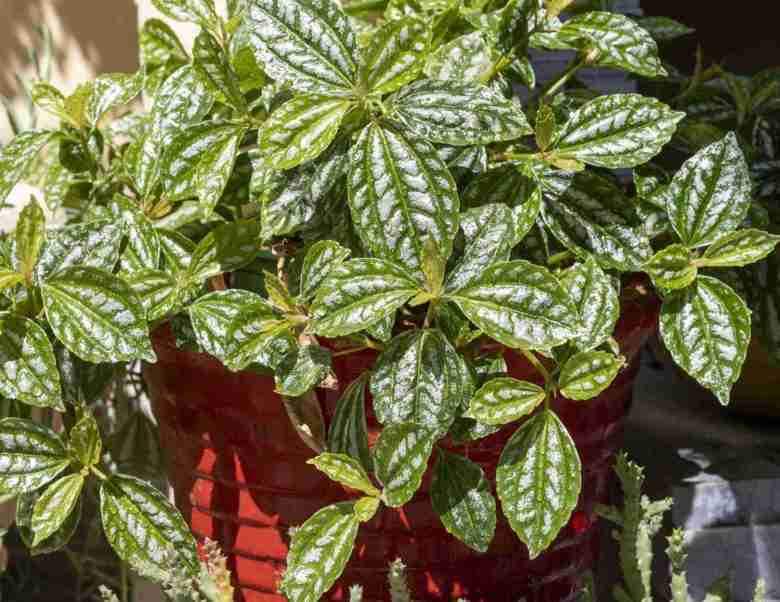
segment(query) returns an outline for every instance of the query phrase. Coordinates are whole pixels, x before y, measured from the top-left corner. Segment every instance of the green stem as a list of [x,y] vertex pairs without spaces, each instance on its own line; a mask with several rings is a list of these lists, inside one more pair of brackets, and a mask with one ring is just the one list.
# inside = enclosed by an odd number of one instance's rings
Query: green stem
[[520,350],[523,355],[543,377],[547,385],[551,384],[552,378],[549,372],[541,362],[535,355],[534,353],[527,349],[521,348]]
[[583,67],[589,62],[587,56],[576,56],[569,64],[563,72],[555,80],[551,80],[539,93],[539,98],[549,98],[553,96]]
[[353,348],[343,350],[333,353],[333,357],[340,357],[363,351],[370,348],[365,346]]
[[129,602],[129,577],[127,567],[123,561],[120,566],[121,588],[121,602]]
[[427,329],[430,327],[433,322],[437,305],[437,301],[434,299],[429,302],[427,309],[423,327]]
[[574,258],[574,255],[571,251],[567,250],[556,254],[548,258],[547,263],[550,266],[554,266],[565,262],[569,260]]
[[388,0],[358,0],[351,2],[342,8],[347,15],[359,15],[368,12],[383,11],[386,7],[388,3]]
[[101,480],[104,481],[108,479],[108,478],[105,473],[103,473],[100,469],[95,466],[91,466],[89,470]]

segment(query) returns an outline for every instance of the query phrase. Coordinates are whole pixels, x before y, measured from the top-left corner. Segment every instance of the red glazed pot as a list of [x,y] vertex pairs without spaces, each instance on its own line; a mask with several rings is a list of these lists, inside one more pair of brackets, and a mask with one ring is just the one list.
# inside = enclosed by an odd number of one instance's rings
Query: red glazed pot
[[[210,356],[177,350],[167,329],[161,329],[154,336],[159,362],[144,368],[160,425],[162,443],[169,456],[171,480],[178,505],[198,537],[217,540],[228,557],[236,583],[238,602],[283,602],[277,587],[284,570],[289,541],[288,528],[300,524],[321,507],[348,497],[344,490],[305,462],[314,455],[294,431],[271,378],[249,373],[231,373]],[[629,405],[641,347],[656,327],[658,303],[624,295],[622,316],[615,334],[629,363],[608,391],[585,404],[556,399],[554,406],[576,442],[583,464],[583,492],[570,522],[547,552],[532,562],[503,517],[499,518],[494,541],[486,554],[476,554],[447,533],[432,510],[428,494],[429,473],[414,500],[401,510],[385,509],[360,529],[356,549],[343,576],[325,599],[335,601],[348,600],[348,585],[363,584],[365,601],[387,600],[386,576],[388,563],[400,556],[406,564],[414,598],[426,600],[454,600],[462,596],[473,602],[550,602],[570,599],[577,589],[582,572],[592,567],[598,550],[594,512],[595,504],[604,502],[614,454],[620,443],[622,420]],[[517,425],[471,445],[467,455],[482,466],[492,483],[502,447]],[[372,364],[376,355],[365,353],[335,358],[333,367],[343,388]],[[516,353],[505,351],[512,377],[533,378],[533,369]],[[317,392],[327,422],[332,417],[339,391]],[[377,437],[377,424],[369,414],[370,438]]]

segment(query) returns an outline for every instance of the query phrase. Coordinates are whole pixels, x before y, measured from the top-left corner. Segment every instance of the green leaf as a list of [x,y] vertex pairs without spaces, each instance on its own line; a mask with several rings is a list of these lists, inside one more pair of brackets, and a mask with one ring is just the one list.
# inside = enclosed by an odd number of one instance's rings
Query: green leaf
[[84,485],[85,479],[82,474],[73,474],[61,478],[49,485],[36,501],[31,518],[31,528],[34,534],[32,546],[36,547],[60,530],[76,507]]
[[656,42],[667,42],[694,32],[695,30],[673,19],[663,16],[648,16],[646,17],[641,17],[637,19],[639,26],[646,30]]
[[326,507],[318,511],[293,533],[287,560],[287,567],[279,589],[290,602],[315,602],[330,589],[343,571],[352,553],[360,521],[352,502],[344,502]]
[[499,426],[512,422],[532,413],[546,397],[545,390],[533,383],[522,381],[509,377],[499,377],[488,381],[474,395],[464,416],[474,419],[483,424]]
[[55,132],[43,131],[28,131],[20,134],[0,149],[0,203],[4,203],[14,186],[21,180],[29,166],[48,143],[52,141],[59,135]]
[[169,142],[162,160],[163,184],[170,201],[183,200],[195,197],[199,199],[204,215],[208,217],[220,199],[233,169],[238,149],[246,130],[244,125],[207,121],[184,129],[175,134]]
[[107,112],[116,107],[127,104],[140,94],[144,81],[144,71],[140,70],[133,74],[119,73],[103,74],[94,79],[92,93],[86,111],[87,120],[92,126],[97,125],[100,120]]
[[482,145],[502,141],[514,140],[532,132],[520,105],[515,101],[507,99],[493,89],[480,85],[466,82],[460,83],[449,81],[423,80],[407,87],[395,98],[393,117],[398,119],[415,135],[432,142],[460,146]]
[[745,359],[750,338],[751,314],[744,301],[729,286],[718,280],[707,276],[700,276],[694,285],[664,300],[661,313],[660,330],[664,342],[675,362],[700,383],[714,393],[723,405],[728,404],[732,385],[739,377]]
[[45,216],[42,209],[34,198],[22,209],[17,220],[15,232],[15,243],[14,254],[16,259],[14,263],[17,271],[23,275],[28,282],[30,281],[46,237],[45,226]]
[[42,282],[55,275],[62,270],[78,266],[97,268],[110,272],[114,269],[119,258],[123,234],[123,225],[112,219],[101,219],[64,227],[46,242],[36,268],[38,280]]
[[65,110],[72,125],[78,129],[88,126],[87,111],[92,96],[93,88],[93,82],[86,82],[77,86],[73,93],[66,98],[64,104]]
[[142,25],[139,34],[140,61],[142,65],[164,65],[174,63],[186,63],[188,59],[187,52],[173,29],[160,19],[148,19]]
[[68,349],[83,360],[94,363],[117,362],[138,359],[154,362],[156,358],[151,345],[143,308],[129,286],[122,280],[107,272],[92,267],[70,267],[62,270],[42,284],[41,289],[46,316],[55,335]]
[[502,509],[512,528],[527,546],[532,559],[548,548],[559,532],[567,523],[577,503],[581,487],[581,465],[575,444],[565,427],[553,412],[547,410],[530,419],[517,430],[505,446],[500,458],[496,476],[497,493],[502,505]]
[[382,494],[371,482],[370,478],[357,459],[347,455],[335,453],[323,453],[306,462],[326,474],[332,480],[373,497],[378,497]]
[[33,511],[38,500],[44,492],[43,488],[33,492],[21,494],[17,497],[15,523],[21,537],[32,556],[52,553],[61,550],[72,538],[80,522],[82,510],[81,498],[77,499],[75,507],[66,517],[64,522],[57,531],[44,540],[33,546],[35,535],[32,529],[32,521]]
[[555,112],[550,105],[544,104],[539,107],[536,115],[535,132],[536,143],[540,150],[545,151],[550,147],[557,128],[556,117]]
[[319,384],[327,377],[331,370],[331,353],[328,349],[315,345],[306,345],[300,347],[281,362],[275,372],[276,391],[282,395],[294,397],[301,396]]
[[2,312],[0,316],[0,395],[35,406],[53,408],[64,411],[59,373],[52,345],[45,331],[32,320]]
[[497,57],[495,52],[486,42],[482,32],[476,31],[459,37],[439,47],[429,58],[425,67],[425,73],[432,79],[451,81],[459,84],[463,82],[479,82],[481,77],[490,71]]
[[142,576],[160,581],[162,564],[168,554],[174,554],[182,577],[197,575],[200,567],[194,538],[182,516],[163,494],[150,484],[131,476],[116,474],[103,481],[100,491],[100,510],[103,527],[108,542],[120,558]]
[[173,274],[177,275],[187,271],[192,263],[192,256],[195,250],[196,246],[190,239],[176,231],[168,230],[164,228],[157,229],[161,244],[161,252],[163,260],[163,268],[170,270]]
[[66,468],[70,462],[63,442],[51,429],[33,422],[16,418],[7,418],[0,421],[0,464],[3,468],[0,478],[0,492],[18,494],[34,491],[51,481]]
[[513,348],[524,347],[545,350],[564,343],[576,335],[578,330],[577,311],[567,294],[555,277],[546,269],[523,260],[496,264],[484,270],[481,276],[462,289],[448,295],[471,321],[493,339]]
[[419,286],[412,276],[393,263],[378,259],[352,259],[333,269],[318,290],[310,311],[312,322],[309,327],[311,331],[322,336],[331,337],[343,336],[362,330],[394,312],[419,291]]
[[663,249],[654,255],[647,263],[645,267],[646,272],[650,275],[657,286],[672,290],[685,288],[695,281],[698,274],[698,270],[692,253],[685,245],[675,244]]
[[452,242],[457,232],[459,200],[455,184],[445,165],[432,146],[416,137],[409,137],[394,128],[375,123],[365,128],[350,152],[349,199],[354,225],[364,245],[376,256],[404,266],[414,274],[421,277],[424,243],[429,237],[437,244],[441,257],[448,258],[452,250]]
[[161,242],[156,229],[150,220],[130,201],[124,198],[114,198],[114,212],[122,218],[127,241],[121,253],[120,262],[120,273],[129,274],[140,271],[159,268],[161,253]]
[[361,522],[368,522],[374,517],[379,509],[381,503],[381,499],[377,497],[364,497],[355,502],[355,513],[359,518]]
[[182,292],[176,276],[166,271],[158,270],[141,270],[125,277],[125,279],[143,307],[147,321],[154,322],[173,312],[182,302]]
[[780,236],[773,235],[757,229],[738,230],[719,239],[707,249],[700,261],[701,265],[708,267],[739,267],[751,264],[765,258],[772,253],[780,240]]
[[359,73],[361,84],[370,92],[376,94],[386,94],[394,91],[415,80],[423,68],[431,43],[431,30],[421,18],[407,17],[389,21],[374,33],[370,44],[364,51]]
[[308,249],[304,258],[300,278],[300,297],[305,300],[310,299],[332,270],[347,260],[350,254],[350,250],[343,247],[335,241],[324,240],[317,242]]
[[192,253],[191,261],[188,268],[188,281],[193,284],[198,284],[212,276],[235,271],[251,263],[260,251],[259,226],[256,220],[239,220],[219,226],[203,238]]
[[208,31],[202,30],[195,39],[193,46],[193,61],[192,65],[195,73],[203,83],[215,97],[223,100],[241,113],[247,113],[247,104],[241,89],[238,78],[231,65],[227,54],[220,46],[216,39]]
[[152,0],[152,4],[161,12],[166,16],[177,21],[188,22],[192,22],[204,26],[220,22],[219,21],[213,0]]
[[420,426],[408,423],[390,425],[383,429],[373,448],[373,459],[376,477],[384,486],[382,494],[384,502],[391,507],[400,507],[410,501],[420,486],[435,442],[435,436]]
[[0,291],[13,287],[24,282],[25,279],[23,274],[10,270],[4,270],[0,269]]
[[416,329],[398,335],[386,347],[375,363],[370,383],[374,411],[379,422],[384,425],[404,423],[413,423],[438,436],[446,434],[456,415],[461,394],[462,379],[456,357],[456,351],[444,335],[438,330]]
[[65,109],[65,97],[57,88],[43,81],[39,81],[32,86],[31,95],[32,101],[38,108],[63,121],[70,122],[70,117]]
[[431,503],[446,529],[450,533],[474,550],[483,553],[487,551],[495,533],[496,521],[496,503],[489,483],[485,477],[483,470],[477,464],[458,454],[450,453],[440,448],[438,457],[433,473],[431,489]]
[[625,364],[625,358],[616,356],[610,353],[594,351],[578,353],[566,361],[559,377],[559,386],[562,394],[569,399],[584,401],[594,398],[609,387]]
[[692,248],[710,244],[737,228],[745,218],[751,202],[751,182],[747,165],[735,134],[731,132],[720,141],[706,147],[684,163],[673,179],[667,195],[667,209],[672,225],[684,244]]
[[254,0],[249,7],[248,18],[254,33],[252,41],[256,55],[268,74],[275,80],[288,83],[295,90],[308,93],[325,93],[332,96],[342,96],[348,94],[356,82],[357,66],[355,60],[357,53],[357,38],[347,17],[333,0]]
[[275,274],[268,271],[263,271],[263,279],[265,291],[268,298],[269,302],[283,313],[294,313],[296,310],[296,302],[292,297],[286,284]]
[[336,409],[328,431],[327,442],[328,451],[335,453],[345,454],[360,461],[364,469],[368,471],[373,471],[373,464],[368,445],[367,425],[365,407],[365,385],[371,373],[365,372],[347,387],[336,405]]
[[677,123],[685,117],[685,113],[676,112],[657,100],[636,94],[616,94],[597,97],[573,112],[566,123],[558,131],[552,142],[551,157],[577,160],[594,166],[612,168],[631,168],[645,163],[658,154],[671,138],[675,131]]
[[462,199],[464,207],[472,208],[490,204],[506,204],[515,207],[529,201],[538,187],[537,183],[523,173],[517,164],[506,163],[487,171],[474,178],[465,190]]
[[260,130],[258,142],[264,162],[267,166],[280,170],[289,169],[316,158],[328,147],[335,138],[344,117],[354,105],[347,100],[314,95],[298,95],[285,103],[273,113]]
[[77,422],[70,431],[69,436],[69,451],[73,457],[77,459],[84,467],[89,467],[99,464],[102,451],[102,441],[99,429],[96,421],[91,414],[87,414]]
[[576,264],[562,273],[560,277],[562,285],[574,302],[579,314],[582,327],[581,334],[574,338],[574,343],[580,351],[589,351],[600,346],[611,337],[620,314],[620,303],[618,294],[609,277],[598,265],[592,257],[583,262]]

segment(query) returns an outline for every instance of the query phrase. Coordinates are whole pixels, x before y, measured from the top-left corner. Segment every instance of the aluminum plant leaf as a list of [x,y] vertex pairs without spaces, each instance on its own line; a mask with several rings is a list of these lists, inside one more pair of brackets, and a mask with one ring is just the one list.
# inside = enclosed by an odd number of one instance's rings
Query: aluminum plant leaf
[[435,440],[435,436],[420,426],[410,423],[391,424],[383,429],[373,448],[373,460],[376,478],[383,484],[383,501],[390,507],[400,507],[410,501],[421,485],[423,475],[426,471]]
[[310,93],[322,93],[332,96],[345,96],[353,90],[357,77],[357,37],[347,17],[334,0],[252,0],[247,17],[253,30],[252,43],[258,61],[264,65],[265,70],[273,79],[285,82],[296,91]]
[[469,82],[458,83],[450,81],[423,80],[405,87],[393,101],[393,117],[399,120],[415,135],[432,142],[460,146],[484,145],[496,142],[513,140],[533,132],[518,102],[507,99],[492,88]]
[[24,275],[12,270],[1,269],[0,272],[0,291],[3,291],[4,289],[11,288],[26,281]]
[[468,147],[458,146],[447,146],[441,145],[436,148],[439,155],[445,163],[456,182],[459,188],[463,187],[473,178],[481,174],[487,170],[487,151],[485,147],[481,146]]
[[102,442],[99,428],[96,421],[93,416],[89,414],[85,414],[73,427],[70,431],[69,436],[69,452],[75,458],[85,467],[90,467],[99,463],[102,451]]
[[516,206],[530,199],[538,186],[534,180],[522,173],[518,165],[511,163],[507,163],[488,170],[473,179],[464,191],[462,201],[465,208],[471,208],[489,204],[507,204],[511,206]]
[[48,144],[58,137],[58,133],[47,131],[28,131],[20,134],[0,149],[0,203],[4,203],[14,186],[20,181],[28,167],[43,149]]
[[431,488],[431,503],[447,531],[472,549],[482,553],[486,552],[494,536],[496,524],[496,502],[489,483],[481,467],[461,455],[447,452],[440,448],[433,473]]
[[486,42],[482,32],[476,31],[456,38],[441,46],[429,57],[424,70],[426,75],[433,79],[450,81],[458,83],[467,82],[478,82],[482,76],[488,73],[498,56],[496,51]]
[[579,327],[576,307],[558,281],[547,269],[523,260],[496,264],[484,270],[481,276],[473,281],[466,287],[447,295],[468,318],[487,335],[499,342],[512,348],[527,347],[535,349],[546,350],[566,342],[578,334]]
[[121,197],[113,199],[113,210],[122,220],[126,237],[126,243],[121,252],[120,261],[120,274],[132,274],[133,272],[158,268],[160,264],[161,252],[161,243],[156,229],[150,220],[132,202],[125,198]]
[[141,93],[145,75],[143,69],[135,73],[117,73],[103,74],[94,79],[92,93],[86,111],[87,121],[93,126],[97,125],[101,118],[109,111],[115,108],[129,103]]
[[555,237],[566,247],[583,259],[592,254],[602,266],[623,271],[639,271],[643,265],[652,255],[650,243],[637,222],[630,203],[621,190],[610,180],[594,172],[586,171],[577,174],[571,179],[557,177],[554,172],[541,178],[545,199],[542,210],[542,220]]
[[273,112],[260,129],[258,140],[263,162],[269,167],[279,170],[290,169],[318,157],[334,140],[344,117],[354,105],[348,100],[305,94],[295,96]]
[[39,281],[43,281],[64,269],[79,266],[98,268],[109,272],[113,271],[119,259],[123,235],[123,225],[112,219],[101,219],[64,227],[47,240],[36,267],[36,274]]
[[461,395],[462,378],[459,364],[456,360],[456,351],[441,331],[428,329],[416,329],[398,335],[389,343],[376,361],[370,383],[374,411],[379,422],[385,425],[404,423],[412,423],[437,436],[445,436],[456,416]]
[[70,121],[70,117],[65,109],[65,97],[57,88],[45,82],[41,81],[34,84],[30,90],[30,94],[33,104],[39,109],[61,120],[68,122]]
[[665,299],[661,310],[660,331],[664,342],[676,363],[700,383],[714,393],[723,405],[728,405],[732,386],[738,379],[745,359],[751,334],[751,313],[742,298],[726,284],[712,277],[700,276],[694,285]]
[[637,23],[644,29],[658,42],[667,42],[694,32],[695,30],[673,19],[663,16],[648,16],[638,18]]
[[579,351],[590,351],[600,346],[611,337],[620,314],[620,303],[617,291],[608,276],[593,258],[589,258],[585,261],[577,263],[560,275],[561,283],[574,302],[579,314],[582,331],[573,341]]
[[517,420],[532,413],[544,400],[546,396],[545,390],[536,384],[509,377],[500,377],[489,380],[475,393],[464,416],[474,419],[480,423],[495,426],[500,426]]
[[581,465],[576,447],[570,435],[558,417],[548,409],[527,421],[515,432],[502,451],[496,475],[496,487],[503,511],[512,528],[528,548],[530,557],[535,558],[549,546],[568,521],[577,503],[581,487]]
[[224,273],[228,273],[239,269],[249,264],[256,258],[260,248],[260,226],[256,220],[237,220],[217,227],[204,237],[198,244],[192,253],[191,260],[187,269],[187,278],[190,284],[199,284],[206,279]]
[[305,299],[310,299],[332,270],[340,265],[349,258],[351,251],[334,241],[324,240],[317,242],[309,248],[305,255],[301,269],[300,280],[300,298]]
[[47,486],[45,490],[36,501],[32,514],[30,527],[34,535],[32,545],[36,547],[60,530],[67,520],[70,514],[76,509],[85,481],[84,475],[78,473],[62,477]]
[[510,251],[519,241],[517,225],[514,212],[505,204],[489,204],[470,210],[461,215],[461,227],[468,242],[462,257],[449,274],[446,281],[445,292],[451,292],[461,289],[479,277],[486,268],[495,263],[508,260]]
[[424,66],[431,43],[431,30],[421,18],[407,17],[389,21],[374,33],[371,44],[364,49],[359,71],[360,83],[370,92],[376,94],[386,94],[394,91],[415,80]]
[[341,574],[352,553],[361,520],[355,510],[355,502],[343,502],[323,508],[310,517],[303,525],[296,529],[292,536],[284,577],[279,588],[290,602],[316,602],[330,589]]
[[367,423],[365,408],[365,389],[370,373],[366,372],[350,383],[336,404],[336,409],[329,428],[327,438],[327,447],[330,452],[344,454],[359,460],[366,471],[373,471],[373,464],[368,445]]
[[426,238],[431,238],[436,244],[442,257],[448,258],[452,250],[452,242],[458,230],[459,197],[452,177],[433,146],[415,137],[410,137],[391,126],[374,123],[365,128],[350,152],[350,170],[348,178],[349,201],[354,225],[365,247],[377,256],[407,267],[412,273],[421,277],[423,250]]
[[283,313],[295,313],[297,305],[289,290],[288,284],[275,274],[266,270],[263,273],[263,286],[269,302]]
[[558,380],[561,393],[567,398],[582,401],[591,399],[600,394],[609,387],[625,364],[625,358],[616,356],[610,353],[597,351],[579,352],[567,360],[562,369]]
[[573,159],[594,166],[610,168],[631,168],[645,163],[657,155],[671,139],[679,122],[685,117],[685,113],[677,112],[655,99],[635,94],[616,94],[597,97],[573,112],[566,123],[558,130],[552,142],[550,157],[560,159]]
[[142,65],[164,65],[174,63],[186,63],[188,59],[187,51],[172,28],[160,19],[148,19],[143,24],[139,32],[139,39],[140,61]]
[[191,22],[202,25],[217,23],[219,20],[213,0],[152,0],[152,4],[162,13],[168,17],[177,21],[187,22]]
[[196,247],[195,243],[185,236],[176,231],[168,230],[164,228],[158,228],[157,230],[161,245],[161,252],[163,268],[168,270],[177,275],[188,270],[192,262],[192,257]]
[[316,345],[303,345],[291,353],[277,366],[275,373],[276,391],[282,395],[297,397],[301,396],[322,382],[331,371],[331,352],[326,348]]
[[76,502],[74,509],[68,514],[64,522],[57,531],[44,540],[33,546],[35,535],[32,529],[32,514],[37,501],[43,493],[43,488],[36,491],[18,495],[16,505],[15,524],[22,539],[32,556],[52,553],[61,550],[71,540],[80,522],[82,510],[82,503],[80,497]]
[[743,222],[750,206],[752,197],[750,174],[736,135],[732,131],[721,140],[706,147],[685,162],[673,179],[667,195],[667,210],[673,227],[683,243],[692,248],[708,245],[737,228]]
[[163,185],[169,200],[174,201],[197,197],[205,217],[209,216],[220,199],[232,172],[240,144],[246,131],[245,125],[207,121],[184,129],[173,135],[162,159]]
[[30,281],[46,237],[45,225],[45,216],[39,204],[33,198],[21,211],[17,221],[14,235],[13,262],[16,271],[24,275],[26,280]]
[[362,330],[394,312],[419,292],[419,285],[415,279],[403,269],[397,265],[381,259],[354,259],[344,263],[332,270],[318,290],[310,311],[312,322],[309,327],[311,331],[321,336],[332,337],[344,336]]
[[349,455],[325,452],[306,462],[326,474],[332,480],[348,487],[362,492],[370,496],[378,497],[382,494],[372,483],[368,475],[358,460]]
[[212,34],[205,30],[201,30],[193,43],[193,60],[192,65],[195,73],[214,96],[242,113],[247,113],[247,103],[241,90],[239,80],[231,65],[227,54]]
[[698,274],[698,269],[692,253],[685,245],[675,244],[662,249],[651,258],[645,266],[645,271],[650,275],[657,286],[667,289],[674,290],[686,288],[695,280]]
[[157,360],[152,348],[144,311],[138,299],[127,284],[118,277],[100,269],[88,267],[69,267],[58,272],[43,283],[41,289],[46,316],[54,334],[70,351],[83,360],[93,363],[117,362],[140,359],[152,362]]
[[738,230],[719,239],[707,249],[701,259],[701,264],[710,267],[742,267],[764,259],[773,252],[780,240],[780,236],[774,235],[764,231],[755,229]]
[[69,465],[70,459],[62,441],[56,433],[47,427],[28,420],[13,418],[5,418],[0,423],[0,465],[3,469],[0,475],[0,492],[7,494],[22,494],[36,490],[53,480]]
[[166,557],[175,556],[178,570],[185,576],[197,576],[200,566],[195,541],[188,526],[179,512],[164,495],[149,483],[128,475],[115,474],[103,481],[100,490],[100,512],[104,532],[109,543],[119,557],[140,575],[158,581],[162,578],[161,567]]
[[55,408],[60,411],[65,411],[58,368],[52,345],[45,331],[36,323],[29,319],[7,313],[0,312],[0,395],[39,407]]

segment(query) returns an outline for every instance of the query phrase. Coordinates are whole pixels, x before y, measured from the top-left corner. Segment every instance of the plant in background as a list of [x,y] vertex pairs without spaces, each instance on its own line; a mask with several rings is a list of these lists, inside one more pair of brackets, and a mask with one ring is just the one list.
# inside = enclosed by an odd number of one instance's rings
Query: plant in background
[[[38,154],[53,151],[56,159],[44,199],[30,201],[0,252],[4,311],[0,316],[0,394],[12,400],[62,413],[63,433],[14,414],[0,422],[0,491],[35,500],[30,519],[33,546],[62,546],[73,531],[83,490],[98,490],[104,534],[121,559],[140,574],[165,582],[167,555],[195,579],[200,567],[193,538],[178,511],[147,481],[121,472],[85,399],[95,369],[156,360],[149,332],[169,323],[180,346],[212,354],[231,370],[272,374],[303,439],[319,453],[310,463],[361,496],[321,509],[294,532],[282,589],[290,600],[316,600],[331,587],[348,561],[359,527],[384,507],[399,508],[411,500],[433,458],[432,503],[446,529],[474,550],[486,551],[493,537],[499,505],[481,467],[449,444],[477,440],[516,422],[498,466],[495,485],[501,510],[533,558],[545,550],[568,521],[580,495],[581,465],[576,446],[549,402],[558,394],[583,403],[606,390],[625,364],[612,333],[619,314],[621,276],[647,271],[663,296],[662,334],[677,362],[725,402],[739,374],[750,333],[750,311],[729,286],[698,269],[744,265],[769,255],[778,237],[743,225],[752,200],[749,172],[734,134],[726,135],[689,158],[668,184],[636,171],[638,199],[628,197],[613,170],[642,167],[667,145],[684,114],[653,98],[632,94],[601,95],[568,86],[580,68],[604,66],[655,78],[665,73],[650,33],[626,17],[603,11],[582,12],[562,23],[558,15],[569,2],[424,0],[338,4],[331,0],[232,0],[227,15],[219,15],[211,0],[154,0],[166,15],[201,27],[190,56],[165,23],[152,19],[140,32],[142,68],[135,74],[106,74],[66,95],[43,82],[32,89],[36,105],[60,118],[60,129],[24,131],[0,151],[0,199],[5,197]],[[374,367],[347,386],[327,435],[312,389],[333,384],[331,357],[369,350],[379,351]],[[575,50],[575,58],[560,76],[538,88],[529,54],[531,48]],[[514,349],[539,371],[534,382],[510,378],[498,349]],[[371,450],[366,437],[365,395],[368,388],[382,432]],[[658,237],[641,212],[648,206],[669,223],[674,239]],[[40,201],[65,210],[67,226],[47,230]],[[106,116],[141,95],[150,107],[109,122]],[[520,86],[531,96],[523,105],[513,95]]]

